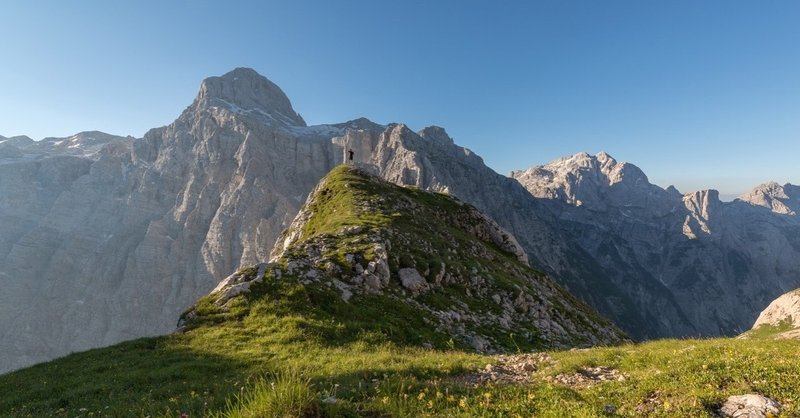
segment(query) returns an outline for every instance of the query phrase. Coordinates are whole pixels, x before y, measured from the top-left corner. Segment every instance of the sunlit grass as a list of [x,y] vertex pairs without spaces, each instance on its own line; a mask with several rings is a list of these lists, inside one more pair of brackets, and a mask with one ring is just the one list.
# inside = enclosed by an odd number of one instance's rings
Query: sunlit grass
[[[755,392],[774,398],[786,406],[785,416],[799,416],[796,405],[800,402],[800,360],[796,354],[800,349],[798,341],[717,339],[707,340],[665,340],[636,345],[550,353],[555,363],[539,371],[529,385],[487,385],[475,388],[458,384],[452,377],[469,373],[491,362],[491,358],[459,351],[433,350],[387,342],[376,343],[374,334],[348,342],[331,343],[306,335],[300,319],[293,317],[265,316],[261,322],[233,323],[198,328],[187,333],[158,338],[143,339],[74,355],[0,377],[0,410],[3,416],[108,416],[212,416],[272,416],[263,411],[273,409],[287,416],[531,416],[563,416],[565,410],[576,416],[605,416],[605,406],[613,406],[619,416],[710,416],[727,396]],[[624,382],[608,382],[577,390],[546,381],[546,377],[575,371],[588,366],[614,367],[629,376]]]
[[309,416],[320,416],[320,400],[313,388],[310,379],[304,377],[296,371],[292,370],[276,374],[268,379],[259,379],[252,383],[239,394],[228,400],[227,406],[223,412],[210,415],[215,418],[275,418]]

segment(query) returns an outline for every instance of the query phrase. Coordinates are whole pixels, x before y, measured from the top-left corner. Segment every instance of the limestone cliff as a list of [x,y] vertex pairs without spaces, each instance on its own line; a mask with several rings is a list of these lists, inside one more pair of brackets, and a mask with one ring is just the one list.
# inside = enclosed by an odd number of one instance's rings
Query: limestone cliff
[[800,289],[796,289],[780,296],[773,301],[761,312],[750,330],[739,337],[741,338],[763,338],[786,339],[800,339]]
[[112,137],[98,132],[32,142],[29,138],[10,139],[0,144],[0,284],[5,289],[0,294],[0,372],[69,353],[137,337],[171,332],[177,315],[239,265],[266,259],[276,237],[290,222],[308,192],[321,176],[341,161],[341,153],[332,146],[329,134],[342,130],[334,127],[307,128],[278,87],[250,69],[237,69],[227,74],[202,81],[197,99],[170,125],[149,131],[142,139]]

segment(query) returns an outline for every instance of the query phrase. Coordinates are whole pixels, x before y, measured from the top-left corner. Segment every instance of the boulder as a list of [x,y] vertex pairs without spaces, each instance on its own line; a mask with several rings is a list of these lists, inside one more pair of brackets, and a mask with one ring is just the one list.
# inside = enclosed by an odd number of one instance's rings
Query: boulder
[[773,399],[757,394],[745,394],[747,395],[730,396],[723,404],[719,410],[719,416],[729,418],[759,418],[776,417],[782,411],[782,405]]
[[400,279],[402,286],[414,293],[417,293],[427,288],[427,282],[419,273],[416,269],[412,268],[403,268],[398,271],[398,275]]

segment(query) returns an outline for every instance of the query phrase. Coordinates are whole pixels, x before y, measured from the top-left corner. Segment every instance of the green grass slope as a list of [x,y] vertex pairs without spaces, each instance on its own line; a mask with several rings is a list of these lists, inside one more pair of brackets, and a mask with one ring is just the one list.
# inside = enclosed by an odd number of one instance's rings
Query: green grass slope
[[[327,177],[284,238],[289,246],[270,263],[240,270],[216,292],[204,298],[182,317],[183,331],[168,336],[141,339],[73,355],[0,376],[0,417],[176,417],[186,412],[190,417],[277,417],[356,416],[384,417],[675,416],[709,416],[728,395],[758,392],[783,402],[786,416],[795,416],[800,395],[796,341],[738,340],[675,341],[575,350],[552,351],[516,369],[520,374],[514,383],[487,378],[486,364],[502,365],[503,359],[476,353],[469,337],[483,337],[485,351],[518,352],[586,344],[592,341],[618,342],[622,338],[614,328],[500,246],[480,238],[482,221],[469,207],[447,197],[389,185],[342,166]],[[414,268],[426,282],[407,288],[398,279],[399,270]],[[587,380],[579,376],[598,366],[620,379]],[[390,278],[380,277],[381,259],[386,261]]]
[[[73,355],[0,377],[0,416],[18,417],[173,417],[187,412],[189,416],[254,417],[312,416],[461,417],[602,417],[606,416],[709,417],[729,395],[760,393],[780,401],[785,407],[782,417],[800,417],[800,388],[798,380],[800,341],[783,341],[721,339],[707,340],[670,340],[606,348],[550,352],[551,362],[538,366],[526,384],[483,383],[478,385],[466,384],[459,378],[497,360],[456,350],[432,350],[371,340],[366,336],[354,342],[331,342],[317,337],[304,328],[298,318],[266,317],[258,328],[230,323],[209,330],[129,342]],[[614,368],[627,377],[622,381],[610,381],[587,387],[573,387],[552,378],[596,366]],[[613,413],[606,412],[609,405],[615,408]]]

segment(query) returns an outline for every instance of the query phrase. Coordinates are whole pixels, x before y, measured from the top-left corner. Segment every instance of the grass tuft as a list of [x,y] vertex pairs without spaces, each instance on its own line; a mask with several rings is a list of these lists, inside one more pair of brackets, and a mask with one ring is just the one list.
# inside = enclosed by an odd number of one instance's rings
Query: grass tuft
[[271,378],[259,378],[251,385],[243,388],[242,393],[234,396],[233,400],[229,400],[225,411],[209,415],[213,418],[277,418],[316,417],[320,416],[320,400],[317,396],[310,379],[297,371],[290,370],[276,373]]

